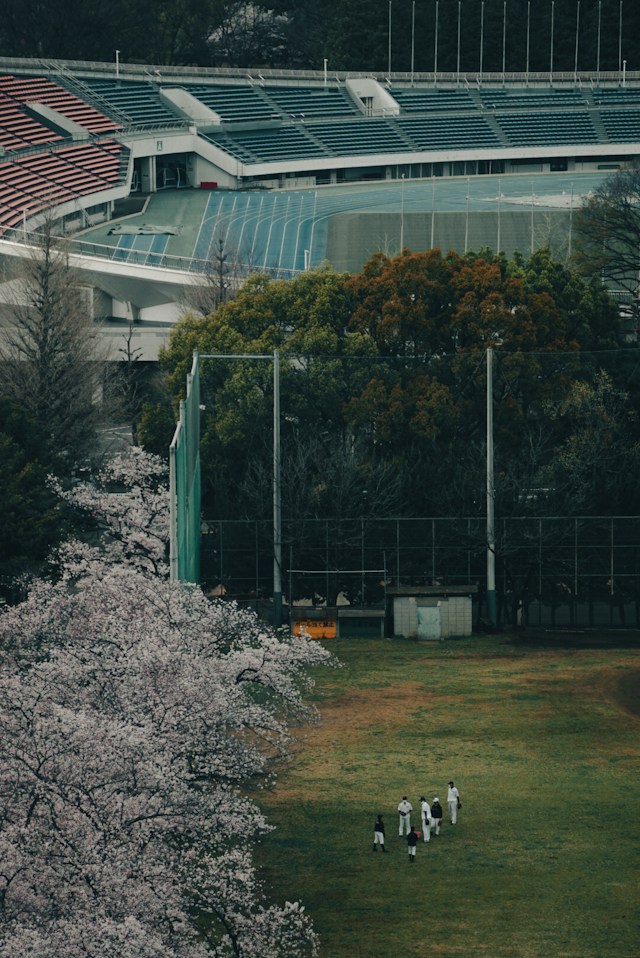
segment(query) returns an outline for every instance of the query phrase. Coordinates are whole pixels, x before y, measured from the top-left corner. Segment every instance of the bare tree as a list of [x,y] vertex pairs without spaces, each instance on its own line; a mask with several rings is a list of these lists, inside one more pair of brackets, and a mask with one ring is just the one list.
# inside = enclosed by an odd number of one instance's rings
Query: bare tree
[[143,365],[141,361],[142,357],[142,350],[133,345],[134,337],[134,327],[131,321],[124,339],[124,345],[119,347],[120,363],[119,391],[124,413],[131,428],[132,439],[136,440],[136,430],[144,400]]
[[70,265],[66,246],[55,234],[51,221],[44,224],[31,253],[19,266],[14,298],[10,310],[9,321],[0,340],[0,395],[14,402],[42,427],[46,451],[51,461],[66,462],[70,470],[94,450],[98,428],[107,411],[106,349],[98,341],[96,329],[91,322],[81,288]]
[[220,233],[212,240],[210,257],[207,261],[203,272],[196,275],[193,284],[185,288],[184,299],[184,306],[187,311],[203,316],[211,315],[222,305],[235,297],[239,289],[250,274],[261,271],[259,261],[263,251],[256,248],[255,242],[244,242],[240,248],[229,244],[227,234]]
[[202,315],[209,315],[232,296],[233,280],[238,278],[232,274],[233,265],[229,261],[229,252],[223,236],[218,236],[214,244],[214,251],[211,259],[207,262],[205,272],[199,276],[197,284],[187,288],[186,295],[186,301],[189,308]]
[[628,296],[631,311],[637,330],[640,317],[638,292],[640,272],[640,166],[634,165],[618,171],[608,178],[586,198],[575,219],[576,257],[583,270],[599,275],[613,287],[625,292]]

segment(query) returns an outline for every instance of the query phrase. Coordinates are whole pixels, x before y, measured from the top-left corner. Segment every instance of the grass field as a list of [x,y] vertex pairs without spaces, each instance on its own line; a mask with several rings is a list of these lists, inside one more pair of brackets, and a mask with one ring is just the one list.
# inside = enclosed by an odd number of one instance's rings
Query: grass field
[[[317,673],[316,701],[323,718],[319,726],[301,731],[297,759],[274,791],[259,799],[277,829],[261,843],[258,858],[277,899],[302,898],[321,937],[321,958],[474,958],[638,958],[640,954],[640,715],[640,643],[627,640],[568,644],[530,639],[497,637],[427,644],[406,640],[340,641],[331,645],[344,667]],[[446,803],[446,782],[454,778],[464,803],[457,826],[444,825],[440,836],[418,847],[416,864],[409,865],[405,841],[398,837],[396,806],[405,792],[417,809],[421,793]],[[372,852],[373,821],[379,811],[386,818],[388,855]]]

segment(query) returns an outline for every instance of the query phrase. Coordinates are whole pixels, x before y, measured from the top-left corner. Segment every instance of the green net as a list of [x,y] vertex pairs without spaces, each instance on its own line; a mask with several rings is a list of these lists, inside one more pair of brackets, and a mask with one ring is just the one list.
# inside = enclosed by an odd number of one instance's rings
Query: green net
[[180,403],[180,417],[170,449],[170,571],[172,580],[197,583],[200,577],[200,536],[201,490],[199,439],[200,435],[200,384],[199,357],[195,351],[191,373],[187,378],[187,390],[186,399]]

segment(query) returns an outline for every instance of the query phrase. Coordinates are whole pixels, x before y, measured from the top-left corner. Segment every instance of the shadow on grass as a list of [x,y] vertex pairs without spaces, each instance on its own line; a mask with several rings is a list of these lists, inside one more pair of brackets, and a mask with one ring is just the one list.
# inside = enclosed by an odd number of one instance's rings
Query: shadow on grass
[[586,630],[568,630],[524,629],[518,632],[506,633],[505,637],[519,647],[565,649],[603,649],[607,650],[620,649],[635,649],[640,648],[640,632],[629,630],[604,630],[600,629]]
[[[575,631],[525,630],[511,636],[511,641],[520,648],[575,649],[612,650],[616,649],[625,650],[640,648],[640,633],[629,631],[606,631],[596,630]],[[629,670],[619,678],[612,689],[614,699],[620,707],[635,715],[640,715],[640,670]]]

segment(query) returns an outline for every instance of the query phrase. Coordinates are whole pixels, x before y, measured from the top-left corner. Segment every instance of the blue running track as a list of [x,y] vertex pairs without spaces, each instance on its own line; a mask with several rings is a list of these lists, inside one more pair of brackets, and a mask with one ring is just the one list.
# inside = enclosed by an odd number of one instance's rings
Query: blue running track
[[[319,265],[326,259],[328,223],[333,216],[347,212],[423,213],[495,210],[498,203],[502,209],[577,209],[583,196],[602,182],[607,173],[579,173],[438,178],[430,180],[396,181],[302,190],[222,192],[211,194],[201,224],[193,255],[195,261],[212,261],[219,244],[245,268],[269,271],[283,275]],[[137,253],[142,247],[136,243],[133,248]]]

